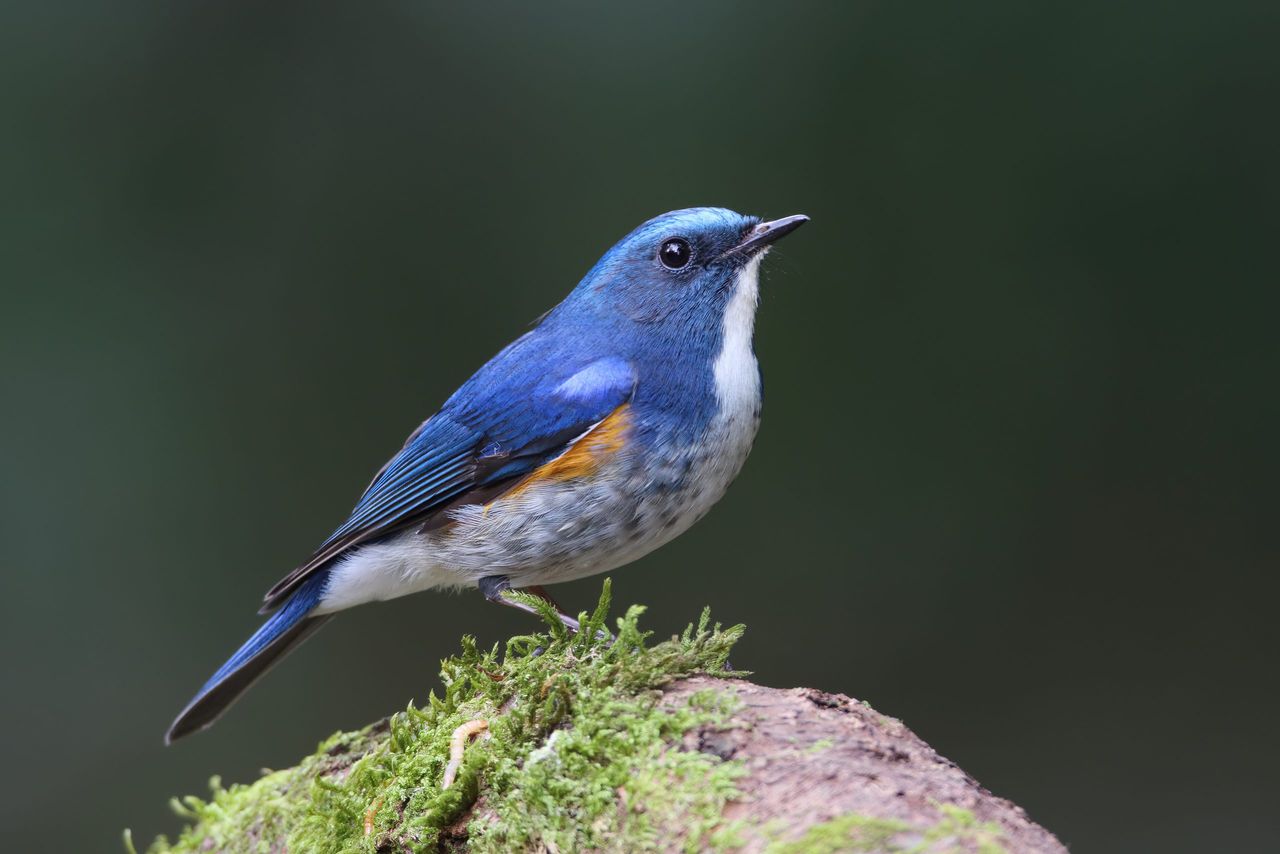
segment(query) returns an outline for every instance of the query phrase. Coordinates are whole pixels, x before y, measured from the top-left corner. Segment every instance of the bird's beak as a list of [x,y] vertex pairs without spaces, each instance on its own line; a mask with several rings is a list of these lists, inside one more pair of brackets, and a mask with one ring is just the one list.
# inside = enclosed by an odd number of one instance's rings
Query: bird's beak
[[761,223],[754,227],[741,242],[725,253],[723,257],[734,255],[741,255],[750,256],[806,223],[810,218],[805,215],[795,215]]

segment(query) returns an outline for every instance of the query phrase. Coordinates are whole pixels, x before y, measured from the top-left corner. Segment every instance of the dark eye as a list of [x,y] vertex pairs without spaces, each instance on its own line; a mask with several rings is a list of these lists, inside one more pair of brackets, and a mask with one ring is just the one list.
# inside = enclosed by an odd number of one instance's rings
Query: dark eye
[[692,255],[691,247],[685,239],[677,237],[663,241],[658,252],[662,265],[671,270],[678,270],[688,265]]

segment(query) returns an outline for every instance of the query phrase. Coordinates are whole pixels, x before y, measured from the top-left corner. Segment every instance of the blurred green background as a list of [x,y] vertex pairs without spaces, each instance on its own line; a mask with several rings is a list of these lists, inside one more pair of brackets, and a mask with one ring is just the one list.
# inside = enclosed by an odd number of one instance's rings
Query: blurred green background
[[[768,684],[845,691],[902,720],[993,790],[1020,803],[1077,851],[1263,851],[1277,839],[1276,629],[1277,241],[1280,6],[1274,3],[661,3],[307,4],[8,4],[0,14],[4,214],[0,349],[4,766],[0,847],[7,851],[115,851],[125,825],[142,841],[179,828],[166,799],[285,765],[325,736],[423,699],[464,631],[488,643],[531,628],[525,617],[470,596],[423,595],[346,614],[264,681],[215,730],[165,750],[160,735],[194,690],[254,627],[259,596],[338,524],[383,459],[474,369],[568,291],[602,251],[641,220],[671,208],[712,203],[772,217],[803,211],[815,220],[769,257],[756,342],[767,384],[764,426],[747,469],[714,514],[677,542],[613,576],[619,603],[645,602],[659,634],[678,630],[704,606],[750,630],[734,660]],[[557,588],[573,610],[595,601],[599,578]]]

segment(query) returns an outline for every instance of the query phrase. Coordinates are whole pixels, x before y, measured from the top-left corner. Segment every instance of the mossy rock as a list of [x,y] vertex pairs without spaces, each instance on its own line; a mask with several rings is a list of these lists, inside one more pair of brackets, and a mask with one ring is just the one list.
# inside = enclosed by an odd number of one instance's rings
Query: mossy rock
[[443,693],[360,731],[333,735],[294,768],[267,774],[254,783],[224,788],[215,777],[211,799],[175,798],[174,810],[189,823],[176,840],[156,839],[148,852],[302,852],[715,851],[824,852],[1065,851],[1052,835],[1030,822],[1017,807],[992,796],[903,727],[858,701],[808,689],[781,690],[757,687],[725,667],[743,628],[713,625],[707,612],[681,635],[653,645],[638,623],[644,608],[635,605],[607,632],[610,587],[606,580],[599,604],[576,635],[568,633],[544,601],[523,598],[542,613],[548,629],[485,651],[464,637],[461,653],[442,662]]

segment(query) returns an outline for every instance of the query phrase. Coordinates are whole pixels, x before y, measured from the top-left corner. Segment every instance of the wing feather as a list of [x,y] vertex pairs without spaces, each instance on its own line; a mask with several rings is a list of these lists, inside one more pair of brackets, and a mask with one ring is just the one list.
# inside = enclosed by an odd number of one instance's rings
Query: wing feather
[[[348,549],[414,526],[431,524],[435,514],[471,499],[487,500],[549,460],[561,455],[573,442],[630,399],[636,383],[632,366],[618,358],[594,360],[566,378],[539,376],[532,387],[523,386],[521,374],[484,386],[471,395],[459,394],[411,435],[402,449],[377,474],[345,522],[326,539],[307,562],[295,569],[266,593],[263,613],[279,607],[304,580]],[[491,363],[468,384],[482,380]],[[466,408],[455,400],[467,400]]]

